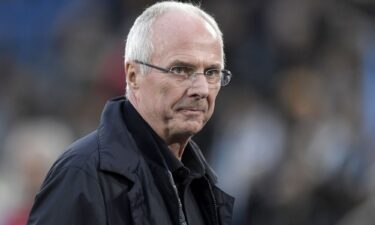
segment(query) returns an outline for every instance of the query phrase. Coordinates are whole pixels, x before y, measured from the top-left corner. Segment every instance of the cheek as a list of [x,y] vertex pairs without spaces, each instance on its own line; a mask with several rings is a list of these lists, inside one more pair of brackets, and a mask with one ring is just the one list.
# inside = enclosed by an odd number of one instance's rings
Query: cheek
[[220,89],[214,89],[216,90],[212,90],[212,91],[209,95],[208,99],[209,103],[209,105],[210,109],[209,107],[210,114],[212,114],[214,110],[216,98],[218,94]]
[[164,100],[168,100],[169,102],[170,103],[174,101],[176,101],[182,97],[184,92],[183,93],[183,88],[173,83],[169,82],[162,82],[160,86],[159,87],[159,91],[158,93],[160,97]]
[[169,96],[170,96],[170,92],[171,92],[169,87],[167,83],[162,83],[162,85],[160,85],[160,88],[158,93],[157,94],[163,99],[164,99]]
[[158,112],[161,112],[165,114],[167,114],[163,116],[169,117],[174,104],[179,101],[179,100],[183,94],[183,93],[180,87],[177,87],[169,82],[162,82],[160,83],[159,84],[159,88],[153,93],[151,93],[153,101],[151,104],[156,104],[158,105],[154,107],[160,107]]

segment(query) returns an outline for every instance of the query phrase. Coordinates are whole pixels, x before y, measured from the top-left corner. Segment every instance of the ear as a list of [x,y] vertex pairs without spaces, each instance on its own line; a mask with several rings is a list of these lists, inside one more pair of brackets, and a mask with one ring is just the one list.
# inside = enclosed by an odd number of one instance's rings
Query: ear
[[127,62],[126,64],[125,62],[125,70],[126,82],[132,90],[133,89],[138,89],[139,86],[138,81],[139,83],[139,79],[137,79],[140,74],[139,71],[139,67],[135,65],[135,64],[131,62]]

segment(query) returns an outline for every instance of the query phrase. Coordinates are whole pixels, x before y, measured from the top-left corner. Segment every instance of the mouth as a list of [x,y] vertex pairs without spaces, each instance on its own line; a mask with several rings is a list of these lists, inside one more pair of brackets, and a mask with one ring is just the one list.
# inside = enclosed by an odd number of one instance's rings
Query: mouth
[[175,106],[175,112],[180,113],[183,115],[190,117],[196,117],[201,116],[207,113],[208,109],[208,103],[202,100],[200,101],[184,101],[180,102],[176,105]]
[[203,108],[187,107],[183,107],[176,109],[179,111],[185,110],[188,111],[205,111],[205,109]]
[[205,110],[206,109],[201,108],[197,108],[184,107],[177,109],[177,112],[179,112],[189,116],[197,116],[203,114],[204,114]]

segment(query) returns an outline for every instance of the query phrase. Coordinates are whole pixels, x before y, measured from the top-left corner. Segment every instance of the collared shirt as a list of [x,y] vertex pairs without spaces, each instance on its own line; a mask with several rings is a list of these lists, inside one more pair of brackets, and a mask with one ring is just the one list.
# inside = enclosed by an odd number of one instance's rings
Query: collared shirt
[[186,147],[181,161],[170,151],[166,144],[146,122],[140,115],[129,101],[126,101],[124,107],[124,119],[128,129],[130,131],[138,146],[145,155],[146,158],[153,163],[161,165],[165,164],[171,172],[175,183],[177,187],[187,222],[190,225],[204,225],[205,223],[201,212],[191,187],[191,183],[196,179],[204,176],[204,167],[194,153],[189,143]]

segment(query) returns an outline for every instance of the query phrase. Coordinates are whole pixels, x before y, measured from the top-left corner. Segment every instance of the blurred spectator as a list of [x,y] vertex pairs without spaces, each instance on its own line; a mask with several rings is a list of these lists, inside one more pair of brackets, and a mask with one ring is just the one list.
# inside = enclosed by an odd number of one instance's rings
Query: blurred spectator
[[42,119],[35,119],[28,121],[21,122],[14,127],[9,133],[5,140],[5,151],[1,160],[0,199],[0,212],[5,212],[0,219],[2,225],[20,225],[25,224],[37,190],[39,190],[41,183],[52,163],[62,151],[72,140],[72,134],[71,130],[61,123],[51,119],[44,118]]
[[285,146],[285,135],[286,131],[285,123],[279,113],[271,106],[266,104],[264,100],[255,95],[248,95],[244,94],[235,100],[239,103],[226,114],[219,122],[215,129],[215,136],[211,160],[216,171],[222,178],[220,182],[228,192],[233,193],[236,199],[236,203],[234,212],[235,220],[235,224],[246,224],[247,208],[247,203],[254,184],[261,178],[275,169],[283,157],[283,153]]

